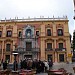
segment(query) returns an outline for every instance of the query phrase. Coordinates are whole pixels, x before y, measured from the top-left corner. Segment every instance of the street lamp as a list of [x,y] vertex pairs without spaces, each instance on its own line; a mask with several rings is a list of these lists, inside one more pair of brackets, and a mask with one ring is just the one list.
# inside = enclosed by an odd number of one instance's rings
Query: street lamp
[[17,51],[13,51],[12,53],[14,56],[14,71],[16,71],[18,66],[16,61],[16,57],[18,54],[18,52]]

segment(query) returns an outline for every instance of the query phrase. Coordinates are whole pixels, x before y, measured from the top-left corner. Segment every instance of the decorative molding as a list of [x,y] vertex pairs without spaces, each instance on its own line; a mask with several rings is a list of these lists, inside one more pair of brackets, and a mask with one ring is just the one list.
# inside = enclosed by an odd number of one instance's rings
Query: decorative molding
[[52,41],[53,43],[54,40],[50,38],[48,38],[44,40],[47,41],[45,42]]
[[52,28],[53,27],[52,24],[49,24],[45,25],[45,28]]
[[56,27],[59,28],[63,28],[63,24],[57,24]]
[[63,38],[58,38],[57,41],[61,41],[59,40],[64,41],[66,40]]
[[13,29],[13,26],[9,25],[10,26],[6,26],[6,29]]
[[0,26],[0,29],[3,29],[3,26]]
[[5,42],[12,42],[14,40],[8,39],[6,39]]

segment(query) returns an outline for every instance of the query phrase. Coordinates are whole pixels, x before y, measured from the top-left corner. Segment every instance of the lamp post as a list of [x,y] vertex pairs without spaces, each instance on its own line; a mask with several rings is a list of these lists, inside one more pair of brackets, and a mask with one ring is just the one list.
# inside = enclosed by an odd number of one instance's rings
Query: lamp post
[[16,61],[16,57],[18,54],[18,52],[17,51],[13,51],[12,53],[14,56],[14,71],[16,71],[18,66]]

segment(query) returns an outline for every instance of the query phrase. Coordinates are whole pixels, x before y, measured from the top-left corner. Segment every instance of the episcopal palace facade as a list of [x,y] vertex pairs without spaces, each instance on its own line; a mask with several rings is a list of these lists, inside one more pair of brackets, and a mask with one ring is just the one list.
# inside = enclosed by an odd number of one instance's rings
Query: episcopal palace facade
[[18,53],[17,58],[16,56],[17,61],[21,61],[19,60],[26,58],[46,60],[50,60],[50,59],[54,62],[66,62],[67,60],[71,61],[71,56],[70,58],[71,53],[70,44],[70,36],[69,32],[68,21],[67,17],[60,18],[56,18],[52,17],[54,18],[34,18],[24,19],[20,19],[0,20],[0,58],[1,58],[0,60],[10,60],[8,61],[13,62],[14,60],[14,55],[11,53],[16,50]]

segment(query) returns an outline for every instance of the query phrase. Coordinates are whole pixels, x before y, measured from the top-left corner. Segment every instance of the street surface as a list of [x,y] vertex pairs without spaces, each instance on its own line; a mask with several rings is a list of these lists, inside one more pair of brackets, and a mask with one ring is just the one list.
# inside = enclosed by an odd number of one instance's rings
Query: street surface
[[[70,64],[64,63],[54,63],[54,64],[52,68],[52,69],[57,70],[60,68],[64,68],[64,69],[68,71],[66,72],[73,73],[71,74],[75,75],[74,70],[73,72],[73,67],[75,67],[75,63],[68,63]],[[40,74],[35,74],[38,75],[49,75],[46,73],[38,73]]]

